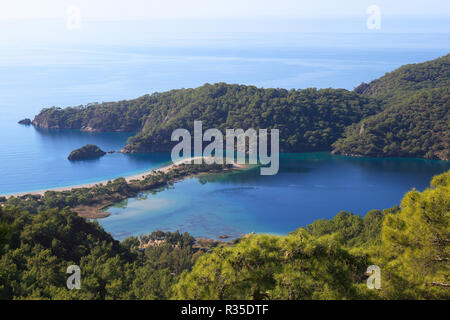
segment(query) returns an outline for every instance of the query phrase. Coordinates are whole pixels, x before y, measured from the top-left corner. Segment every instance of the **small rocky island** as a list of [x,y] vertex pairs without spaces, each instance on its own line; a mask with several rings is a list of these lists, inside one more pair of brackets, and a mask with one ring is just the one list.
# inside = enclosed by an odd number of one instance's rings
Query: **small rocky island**
[[31,121],[29,118],[25,118],[25,119],[19,121],[18,123],[24,125],[31,125],[32,122]]
[[68,160],[72,161],[81,160],[91,159],[98,158],[105,155],[106,153],[97,146],[89,144],[85,146],[76,150],[72,151],[68,157]]

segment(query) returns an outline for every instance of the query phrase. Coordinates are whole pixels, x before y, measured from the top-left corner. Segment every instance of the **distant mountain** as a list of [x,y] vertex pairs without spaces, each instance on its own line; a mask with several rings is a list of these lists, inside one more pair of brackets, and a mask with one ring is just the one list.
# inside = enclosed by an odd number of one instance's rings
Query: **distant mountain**
[[344,133],[344,137],[333,144],[333,152],[351,155],[376,156],[421,157],[431,159],[440,159],[449,161],[450,155],[450,96],[449,92],[450,84],[450,54],[443,57],[423,63],[406,65],[368,84],[363,84],[356,88],[355,92],[382,99],[384,107],[383,111],[348,127]]

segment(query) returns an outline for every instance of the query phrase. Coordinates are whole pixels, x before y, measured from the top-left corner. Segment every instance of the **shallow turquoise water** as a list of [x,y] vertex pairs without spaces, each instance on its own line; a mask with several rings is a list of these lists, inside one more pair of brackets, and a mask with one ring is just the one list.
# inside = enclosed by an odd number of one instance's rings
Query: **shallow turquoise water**
[[389,208],[399,203],[405,192],[413,188],[423,190],[428,186],[432,176],[450,169],[450,162],[392,158],[384,159],[332,156],[327,153],[306,153],[304,154],[283,154],[280,160],[280,172],[274,176],[259,176],[259,168],[227,174],[217,174],[184,180],[157,194],[145,193],[136,198],[129,199],[107,209],[111,213],[110,217],[98,220],[102,226],[117,239],[148,233],[156,230],[173,231],[177,230],[186,231],[198,237],[217,238],[224,234],[235,237],[248,232],[285,234],[320,218],[330,218],[336,215],[339,211],[344,210],[363,215],[369,210]]

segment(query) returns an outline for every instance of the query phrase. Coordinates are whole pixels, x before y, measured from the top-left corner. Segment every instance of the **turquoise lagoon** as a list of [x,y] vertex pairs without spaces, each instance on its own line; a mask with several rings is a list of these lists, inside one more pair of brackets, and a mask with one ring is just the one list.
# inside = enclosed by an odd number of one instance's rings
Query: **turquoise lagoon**
[[427,187],[432,176],[450,169],[450,162],[424,160],[420,159],[380,158],[356,158],[341,156],[333,156],[328,153],[306,153],[302,154],[282,154],[280,160],[280,172],[273,176],[260,176],[259,167],[230,173],[212,174],[186,179],[158,192],[144,192],[137,197],[126,200],[106,209],[111,215],[107,218],[99,220],[100,224],[117,239],[149,233],[156,230],[188,232],[197,237],[219,238],[223,234],[233,238],[251,232],[277,234],[286,234],[321,218],[330,219],[343,209],[363,216],[368,210],[390,208],[399,203],[405,193],[413,188],[422,190]]

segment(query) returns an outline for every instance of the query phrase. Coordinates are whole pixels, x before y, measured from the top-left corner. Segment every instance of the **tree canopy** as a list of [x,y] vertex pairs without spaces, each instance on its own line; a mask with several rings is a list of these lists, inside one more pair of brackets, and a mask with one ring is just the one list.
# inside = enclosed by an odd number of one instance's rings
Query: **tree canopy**
[[43,109],[33,122],[37,127],[79,129],[91,131],[134,131],[138,134],[131,138],[123,151],[131,153],[142,153],[154,151],[170,151],[174,143],[170,142],[172,131],[181,127],[192,131],[194,120],[203,121],[204,130],[215,127],[225,133],[225,129],[275,128],[280,130],[280,149],[285,152],[318,151],[329,150],[332,143],[340,137],[345,127],[381,110],[377,100],[342,89],[307,89],[303,90],[263,89],[252,86],[218,83],[204,85],[195,89],[182,89],[148,95],[132,100],[89,105],[76,107]]
[[425,89],[388,107],[383,111],[347,128],[344,133],[344,137],[333,144],[334,152],[352,155],[396,157],[418,157],[432,159],[450,160],[450,87],[432,89]]

